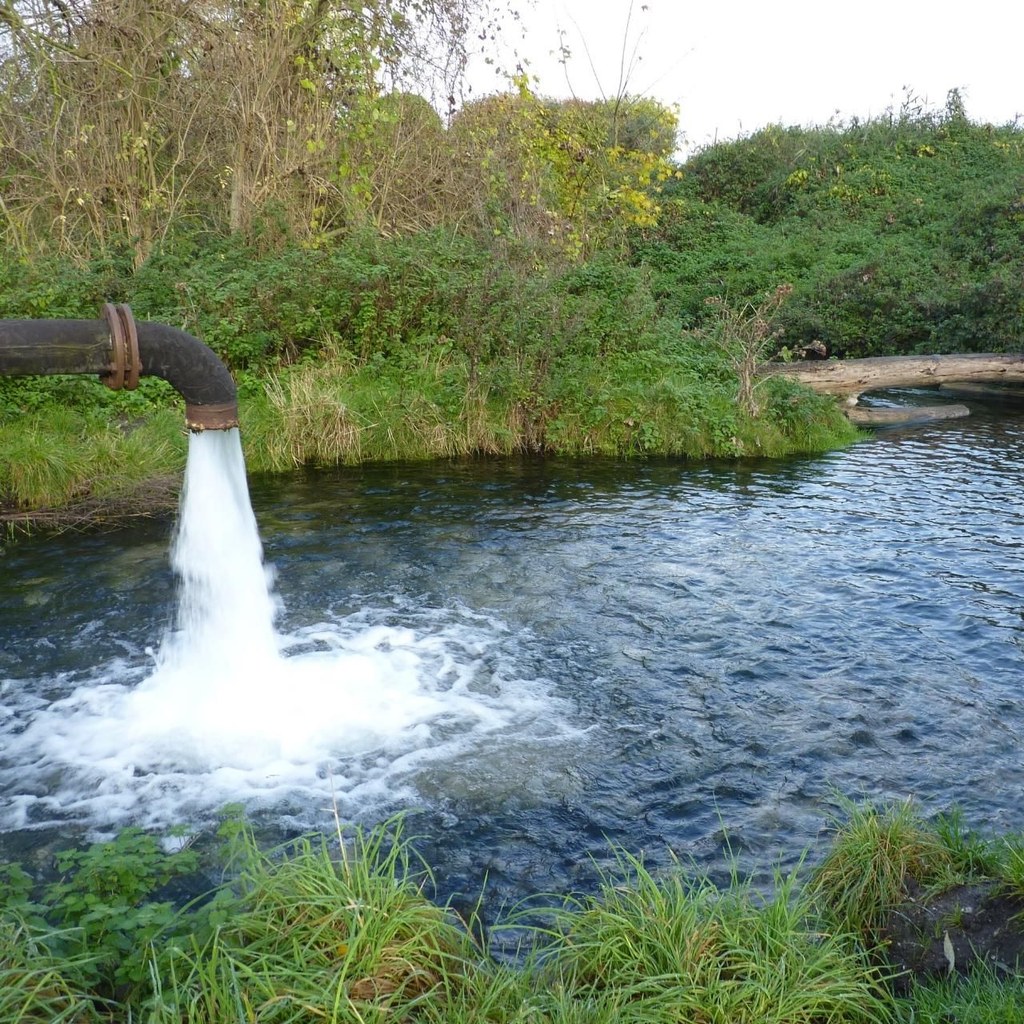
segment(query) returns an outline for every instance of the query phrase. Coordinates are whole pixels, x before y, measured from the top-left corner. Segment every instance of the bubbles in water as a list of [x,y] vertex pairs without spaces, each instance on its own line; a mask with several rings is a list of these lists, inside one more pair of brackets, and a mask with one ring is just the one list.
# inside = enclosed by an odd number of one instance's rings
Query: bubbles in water
[[238,431],[211,431],[192,435],[179,524],[171,558],[181,586],[177,623],[149,665],[120,661],[100,667],[84,681],[57,677],[48,686],[64,695],[44,705],[9,685],[2,699],[0,784],[12,796],[0,818],[3,827],[42,827],[70,819],[109,826],[133,822],[157,827],[201,818],[225,803],[243,799],[253,807],[291,805],[294,817],[308,824],[333,803],[346,811],[413,798],[413,779],[423,764],[454,761],[482,743],[529,745],[537,772],[558,750],[552,740],[569,732],[542,682],[517,677],[515,644],[497,622],[461,609],[403,609],[404,622],[396,624],[395,609],[367,608],[346,619],[317,623],[285,637],[273,628],[278,610],[248,496]]

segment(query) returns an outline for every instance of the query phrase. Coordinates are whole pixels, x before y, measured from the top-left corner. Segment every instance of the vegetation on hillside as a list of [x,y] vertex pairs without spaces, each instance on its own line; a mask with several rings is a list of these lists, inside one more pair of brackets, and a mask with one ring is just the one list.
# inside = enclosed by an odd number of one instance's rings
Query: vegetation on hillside
[[810,129],[770,126],[744,139],[708,148],[688,162],[682,179],[673,185],[660,227],[634,246],[634,261],[650,267],[655,296],[687,324],[701,324],[705,297],[718,294],[745,299],[781,280],[793,283],[795,291],[780,315],[787,345],[794,350],[820,339],[832,355],[855,357],[898,354],[1020,350],[1024,329],[1024,134],[1019,125],[997,127],[969,122],[955,89],[942,111],[925,110],[909,96],[900,109],[868,121]]
[[[875,120],[807,129],[774,126],[675,164],[676,114],[650,99],[622,94],[597,103],[544,99],[521,74],[502,93],[452,105],[470,37],[488,38],[494,12],[479,0],[379,0],[357,12],[327,2],[225,0],[212,3],[5,0],[0,6],[0,233],[8,257],[0,267],[0,318],[93,317],[103,301],[128,302],[137,318],[180,325],[212,345],[239,381],[247,459],[254,470],[387,459],[542,452],[736,457],[824,450],[857,436],[833,404],[779,380],[757,381],[758,360],[811,347],[842,355],[1017,349],[1024,324],[1024,160],[1020,127],[973,124],[954,92],[943,110],[925,110],[911,101]],[[0,500],[7,518],[72,504],[82,516],[102,497],[125,510],[145,507],[145,463],[120,471],[144,447],[129,440],[143,423],[156,440],[149,475],[163,480],[184,461],[184,441],[160,414],[178,403],[170,389],[150,379],[132,394],[113,394],[95,381],[0,377]],[[105,459],[79,458],[95,442]]]

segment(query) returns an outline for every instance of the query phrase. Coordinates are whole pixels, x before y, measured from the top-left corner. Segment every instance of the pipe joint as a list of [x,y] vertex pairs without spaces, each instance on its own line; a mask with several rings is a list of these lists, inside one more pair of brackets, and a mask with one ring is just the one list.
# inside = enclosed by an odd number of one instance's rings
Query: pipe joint
[[101,377],[111,390],[134,390],[138,385],[142,369],[136,325],[129,306],[122,304],[117,305],[105,303],[101,312],[110,332],[112,352],[109,371]]

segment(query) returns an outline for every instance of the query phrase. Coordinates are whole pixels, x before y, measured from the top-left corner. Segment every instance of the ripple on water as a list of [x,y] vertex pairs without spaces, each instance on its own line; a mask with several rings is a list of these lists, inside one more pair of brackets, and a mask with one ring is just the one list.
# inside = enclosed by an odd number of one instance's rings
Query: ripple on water
[[[257,481],[254,504],[263,535],[248,535],[250,553],[262,543],[277,575],[271,592],[258,558],[240,597],[220,602],[221,613],[256,599],[242,626],[222,619],[196,627],[208,654],[192,665],[188,623],[175,611],[164,538],[155,524],[77,543],[33,537],[8,552],[0,585],[0,778],[8,830],[202,822],[231,798],[292,828],[329,822],[335,804],[347,815],[372,817],[399,806],[417,808],[441,888],[475,891],[486,873],[497,897],[585,885],[613,841],[657,859],[674,853],[712,863],[724,849],[793,861],[826,827],[830,792],[876,798],[916,795],[929,810],[960,802],[972,824],[1024,828],[1020,673],[1024,625],[1024,514],[1015,496],[1024,472],[1024,432],[1019,411],[882,434],[841,453],[782,462],[691,466],[681,462],[521,462],[382,467]],[[235,533],[199,557],[199,578]],[[225,497],[197,519],[223,516]]]

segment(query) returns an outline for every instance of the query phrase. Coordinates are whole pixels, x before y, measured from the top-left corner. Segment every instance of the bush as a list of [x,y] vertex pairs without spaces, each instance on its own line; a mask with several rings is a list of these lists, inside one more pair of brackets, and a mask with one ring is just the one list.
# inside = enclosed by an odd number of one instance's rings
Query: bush
[[794,294],[780,318],[790,349],[820,339],[835,356],[859,356],[962,351],[1011,351],[1020,348],[1024,327],[1020,282],[1024,269],[1021,223],[1024,198],[1024,135],[1019,125],[997,128],[969,123],[956,101],[940,112],[928,112],[908,101],[903,110],[868,121],[811,129],[770,127],[745,139],[710,147],[687,163],[683,181],[668,188],[673,197],[659,226],[634,237],[633,259],[652,270],[654,291],[663,309],[682,317],[688,326],[702,327],[701,302],[714,293],[739,306],[787,279],[794,284]]

